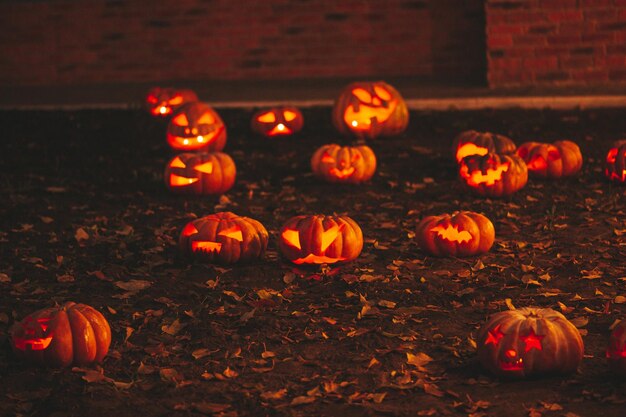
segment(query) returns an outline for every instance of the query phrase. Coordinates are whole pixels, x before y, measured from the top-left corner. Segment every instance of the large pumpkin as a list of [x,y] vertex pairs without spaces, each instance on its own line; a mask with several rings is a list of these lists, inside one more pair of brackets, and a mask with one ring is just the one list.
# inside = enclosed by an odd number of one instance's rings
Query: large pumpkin
[[12,346],[17,355],[27,360],[41,365],[55,367],[65,367],[71,365],[85,365],[94,362],[101,362],[107,353],[111,342],[111,332],[108,322],[101,313],[88,305],[68,302],[62,306],[47,308],[34,312],[12,326],[10,333]]
[[495,230],[491,221],[482,214],[466,211],[436,216],[427,216],[418,223],[415,236],[420,247],[425,251],[436,256],[468,256],[486,253],[491,247],[495,239]]
[[168,125],[166,135],[167,141],[171,148],[176,150],[191,151],[220,151],[225,147],[227,135],[225,125],[220,117],[208,104],[200,102],[195,102],[182,105],[173,116]]
[[311,158],[311,167],[313,172],[319,177],[330,182],[359,183],[369,180],[373,175],[376,169],[376,158],[374,153],[370,147],[366,146],[347,146],[343,147],[336,144],[328,144],[318,148]]
[[182,153],[167,162],[164,175],[165,185],[169,190],[177,193],[202,195],[207,194],[222,194],[229,190],[233,185],[236,177],[236,165],[230,156],[221,152],[215,152],[211,153]]
[[606,356],[610,366],[614,370],[622,374],[626,374],[626,320],[621,320],[614,328],[610,336],[609,344],[606,351]]
[[503,135],[486,132],[481,132],[474,130],[469,130],[460,133],[453,141],[453,152],[457,162],[460,163],[463,158],[472,155],[485,155],[489,153],[508,154],[514,153],[516,149],[515,143],[509,138]]
[[510,195],[517,191],[526,185],[528,178],[528,171],[525,163],[521,158],[514,154],[510,155],[490,154],[484,155],[473,155],[464,158],[459,165],[459,174],[461,179],[466,185],[470,189],[480,195],[484,196],[497,197]]
[[409,115],[405,101],[396,89],[383,81],[375,82],[356,82],[349,85],[342,90],[335,102],[332,113],[332,120],[337,129],[344,134],[351,134],[359,137],[370,138],[395,135],[404,131],[408,125]]
[[363,237],[361,229],[355,221],[346,216],[300,215],[290,219],[281,227],[279,239],[279,249],[286,259],[296,264],[312,264],[333,263],[354,260],[360,253],[363,246]]
[[278,136],[287,136],[299,132],[303,126],[303,117],[301,112],[296,107],[290,106],[278,107],[260,110],[254,114],[251,120],[251,127],[252,131],[267,137]]
[[145,104],[148,111],[155,116],[169,116],[179,107],[185,103],[199,101],[196,93],[191,90],[183,89],[153,87],[148,93],[145,99]]
[[264,226],[256,220],[247,217],[239,216],[231,212],[220,212],[193,220],[184,227],[179,238],[179,248],[183,255],[205,262],[227,264],[250,261],[262,257],[266,249],[268,240],[268,234]]
[[527,142],[522,144],[517,150],[517,155],[521,157],[526,163],[530,175],[545,178],[558,178],[571,176],[579,172],[583,163],[582,155],[580,149],[576,143],[566,140],[551,143]]
[[605,167],[604,171],[607,178],[612,181],[623,184],[626,183],[626,140],[616,142],[607,154],[605,161]]
[[519,378],[533,375],[554,374],[566,374],[576,371],[583,357],[584,345],[580,334],[576,327],[560,313],[551,309],[529,307],[515,310],[505,311],[492,315],[479,331],[477,342],[479,360],[484,367],[496,375]]

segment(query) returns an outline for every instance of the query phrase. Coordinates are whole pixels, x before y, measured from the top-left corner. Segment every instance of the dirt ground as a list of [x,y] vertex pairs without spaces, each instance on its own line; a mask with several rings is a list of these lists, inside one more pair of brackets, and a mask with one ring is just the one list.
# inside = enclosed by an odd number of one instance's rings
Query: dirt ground
[[[238,165],[236,186],[223,197],[187,197],[169,194],[161,181],[164,164],[172,155],[165,141],[165,123],[135,109],[64,112],[0,111],[0,320],[0,414],[31,416],[183,416],[206,415],[243,416],[582,416],[624,416],[626,412],[626,378],[612,375],[603,357],[611,324],[626,313],[626,245],[625,188],[606,182],[600,166],[612,140],[626,137],[626,109],[567,111],[536,110],[412,112],[409,129],[399,137],[369,141],[380,163],[372,182],[355,187],[323,183],[310,174],[309,159],[315,148],[328,142],[351,143],[332,130],[329,108],[304,109],[305,129],[292,139],[268,140],[249,133],[250,110],[219,110],[228,127],[227,151]],[[534,305],[558,309],[579,326],[585,343],[585,359],[575,375],[520,381],[502,381],[485,373],[477,363],[474,345],[477,330],[489,314],[507,309],[507,303],[518,307]],[[469,128],[507,134],[516,141],[570,139],[580,144],[585,160],[582,174],[563,181],[531,181],[510,199],[484,199],[465,192],[458,181],[450,147],[455,134]],[[111,350],[101,367],[56,370],[31,367],[15,358],[7,341],[10,324],[37,309],[70,300],[86,303],[100,310],[110,322],[113,334]],[[176,241],[183,225],[194,217],[226,210],[259,219],[269,231],[271,240],[265,258],[253,264],[223,267],[187,262],[177,253]],[[367,242],[359,259],[338,267],[295,269],[277,254],[276,235],[285,219],[305,213],[346,213],[360,224]],[[411,237],[416,223],[422,216],[460,209],[483,212],[496,224],[496,242],[490,253],[473,259],[434,258],[421,251]]]

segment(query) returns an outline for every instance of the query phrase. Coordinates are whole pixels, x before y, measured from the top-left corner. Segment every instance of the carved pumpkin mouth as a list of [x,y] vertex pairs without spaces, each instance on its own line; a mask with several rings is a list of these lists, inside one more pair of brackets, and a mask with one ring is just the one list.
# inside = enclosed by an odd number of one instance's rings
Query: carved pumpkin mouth
[[462,162],[462,159],[468,156],[475,155],[485,156],[488,152],[488,148],[478,146],[470,142],[471,143],[466,143],[459,146],[457,150],[456,157],[458,163]]
[[329,170],[329,174],[336,177],[341,179],[349,177],[355,172],[355,168],[351,167],[343,169],[339,169],[335,167],[334,167]]
[[192,150],[198,149],[208,145],[217,137],[220,135],[224,128],[223,124],[219,126],[211,125],[202,125],[197,128],[183,128],[174,135],[168,133],[168,140],[170,143],[174,143],[181,148]]
[[192,241],[191,244],[193,252],[199,252],[212,253],[210,252],[220,253],[222,244],[217,242],[203,241]]
[[167,104],[164,103],[159,106],[157,106],[151,109],[151,111],[152,115],[159,116],[166,116],[172,113],[172,108],[167,105]]
[[500,361],[500,368],[504,371],[520,371],[524,370],[523,360],[522,358],[518,358],[518,359],[512,362],[506,361]]
[[344,120],[355,130],[365,131],[370,129],[373,123],[382,123],[386,122],[395,110],[396,104],[395,102],[390,102],[388,107],[374,107],[362,104],[358,105],[358,110],[356,110],[354,105],[349,105],[346,109],[344,115]]
[[284,123],[279,123],[267,134],[271,136],[280,135],[288,135],[292,133],[292,130],[288,127],[283,124]]
[[496,166],[487,168],[486,172],[476,170],[469,173],[469,167],[466,165],[462,165],[460,169],[460,175],[465,179],[467,184],[474,187],[483,184],[489,186],[491,186],[502,179],[503,173],[508,171],[510,163],[508,162]]
[[296,264],[320,264],[325,263],[330,264],[347,260],[344,258],[335,258],[324,256],[310,254],[305,257],[293,260],[292,262]]
[[[30,345],[30,350],[37,351],[46,349],[51,343],[53,339],[53,335],[51,334],[45,335],[48,329],[48,323],[51,318],[39,318],[35,320],[29,317],[23,321],[23,330],[26,337],[15,337],[13,341],[14,347],[25,352]],[[42,337],[33,337],[39,333],[43,333]]]
[[437,235],[445,240],[453,242],[461,243],[468,242],[472,240],[472,236],[467,230],[459,231],[457,225],[448,224],[446,227],[439,225],[434,227],[429,231],[437,233]]
[[182,186],[190,185],[200,180],[197,178],[193,178],[181,176],[175,174],[171,174],[170,177],[170,185],[179,187]]

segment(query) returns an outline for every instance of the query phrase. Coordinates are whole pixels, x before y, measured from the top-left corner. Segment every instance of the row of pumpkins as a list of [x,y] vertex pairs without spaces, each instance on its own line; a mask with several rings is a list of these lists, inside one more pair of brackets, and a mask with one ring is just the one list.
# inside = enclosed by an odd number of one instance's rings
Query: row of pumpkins
[[[477,341],[479,359],[485,368],[499,376],[522,377],[540,374],[563,374],[575,371],[583,358],[583,343],[579,331],[562,314],[551,309],[527,307],[493,314],[479,331]],[[189,90],[155,88],[149,92],[146,101],[151,114],[172,117],[167,128],[167,141],[174,150],[187,151],[169,160],[165,173],[166,186],[173,191],[196,194],[222,194],[234,184],[235,164],[229,156],[221,152],[226,142],[226,129],[218,114]],[[577,145],[567,140],[548,144],[529,142],[517,148],[511,140],[501,135],[468,131],[459,135],[454,141],[454,155],[458,163],[460,177],[469,188],[484,196],[508,196],[526,185],[529,171],[541,177],[558,178],[576,174],[582,167],[582,156]],[[39,364],[58,367],[102,362],[112,341],[109,324],[100,312],[90,306],[69,302],[62,306],[39,310],[13,325],[11,332],[12,347],[17,354]],[[301,215],[287,220],[280,230],[278,245],[283,257],[296,264],[318,264],[350,261],[358,257],[364,244],[360,226],[349,216]],[[229,263],[258,259],[264,254],[269,236],[264,226],[256,220],[225,211],[193,220],[184,227],[179,238],[179,248],[183,254],[208,262]],[[402,133],[408,123],[408,110],[398,91],[384,82],[350,84],[338,98],[333,109],[333,122],[340,132],[366,138]],[[427,216],[417,224],[416,240],[422,249],[435,256],[469,256],[488,252],[495,239],[495,230],[491,221],[482,214],[470,212],[458,212],[451,215]],[[312,168],[317,175],[331,182],[359,183],[371,179],[376,167],[376,156],[366,145],[352,147],[329,144],[317,149],[312,158]],[[251,126],[254,131],[267,136],[293,134],[303,127],[302,114],[295,107],[262,110],[253,116]],[[626,319],[613,329],[606,353],[614,368],[626,373]],[[609,151],[605,171],[610,180],[626,182],[626,144],[619,144]]]

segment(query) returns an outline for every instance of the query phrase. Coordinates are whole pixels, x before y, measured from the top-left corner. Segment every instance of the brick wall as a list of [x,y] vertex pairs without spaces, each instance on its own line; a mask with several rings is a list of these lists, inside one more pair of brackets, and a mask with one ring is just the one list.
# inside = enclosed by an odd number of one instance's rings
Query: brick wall
[[146,1],[112,0],[4,0],[0,5],[0,85],[77,84],[135,82],[156,82],[170,80],[288,79],[330,77],[415,77],[482,82],[485,71],[484,42],[484,8],[481,0],[154,0]]
[[626,84],[626,0],[486,0],[488,80],[490,86],[497,87],[539,85],[557,85],[568,86],[579,85]]

